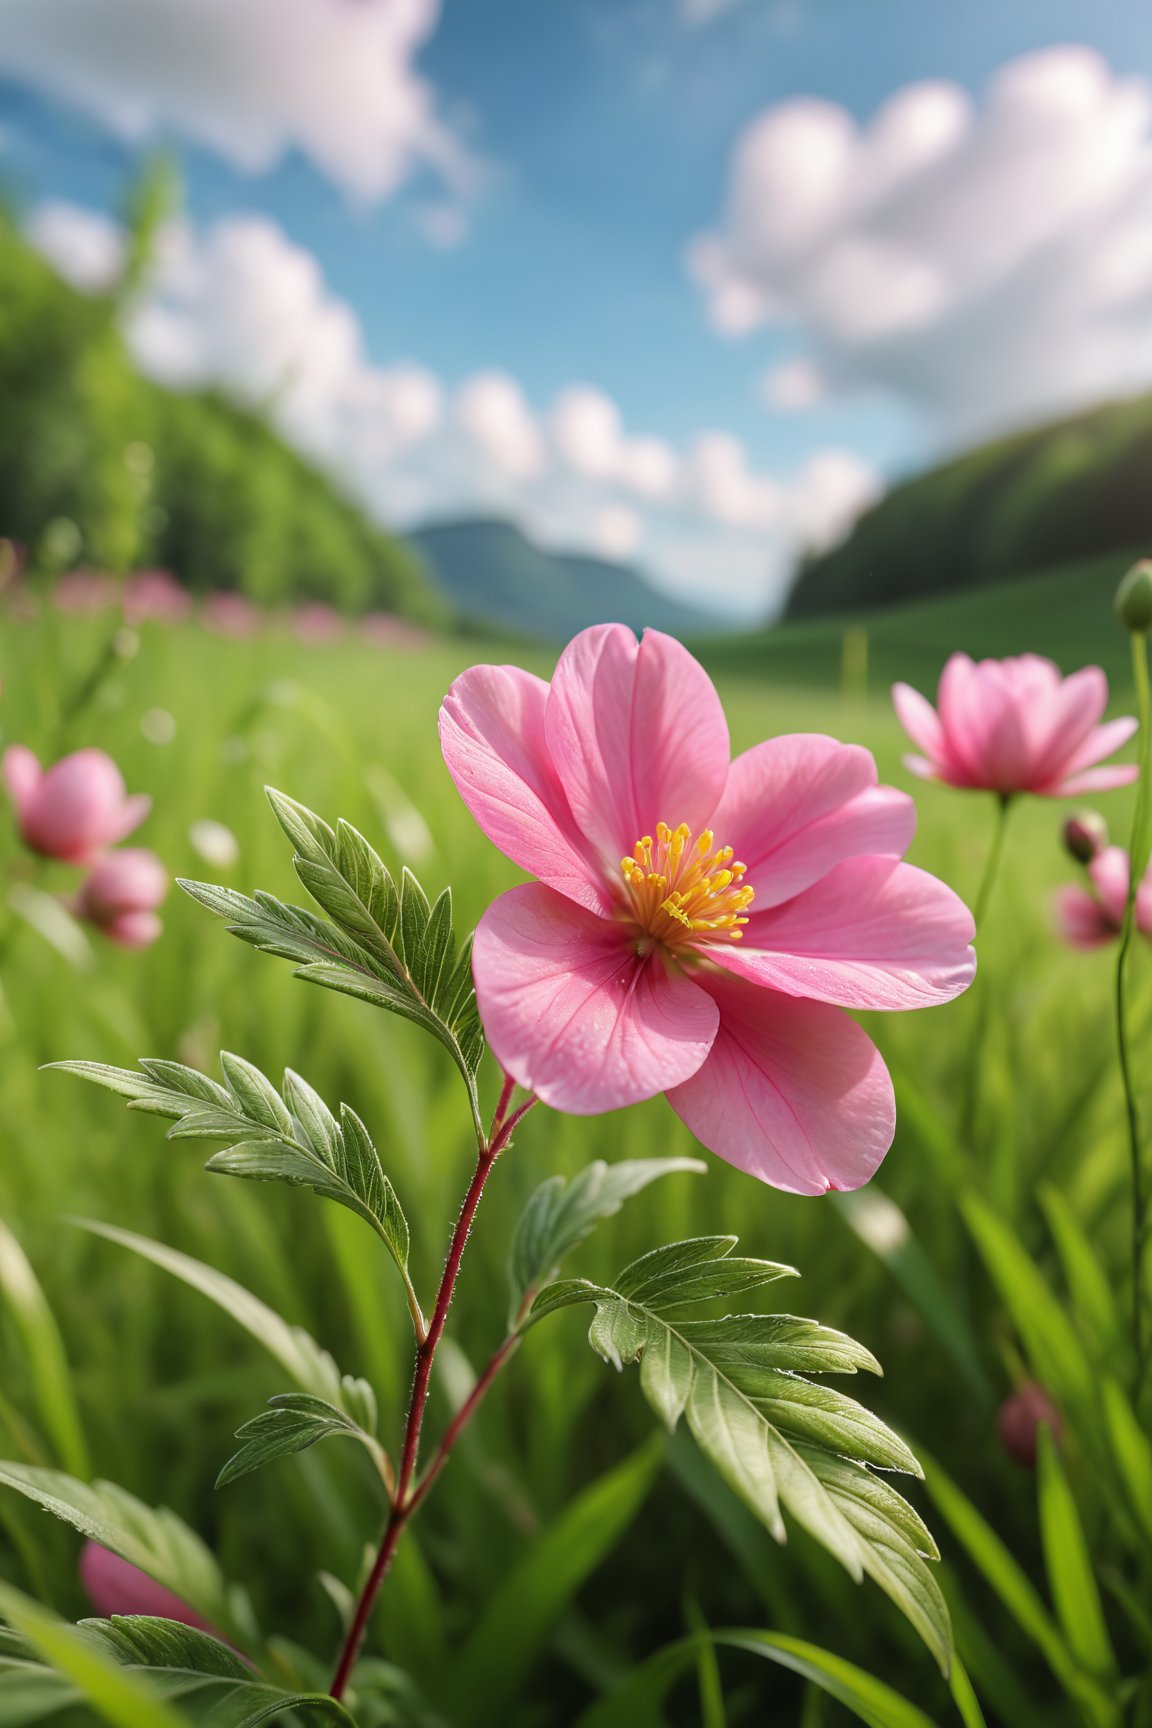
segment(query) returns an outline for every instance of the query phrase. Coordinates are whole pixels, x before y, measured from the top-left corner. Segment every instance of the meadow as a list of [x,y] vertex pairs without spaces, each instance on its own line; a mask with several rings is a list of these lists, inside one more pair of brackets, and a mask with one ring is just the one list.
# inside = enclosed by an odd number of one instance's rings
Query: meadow
[[[434,1280],[471,1162],[470,1126],[448,1059],[408,1024],[292,979],[284,962],[251,952],[176,889],[164,906],[165,936],[143,953],[61,937],[23,886],[0,934],[0,1214],[34,1266],[64,1346],[57,1361],[48,1320],[0,1294],[0,1452],[110,1479],[187,1517],[252,1594],[261,1623],[327,1663],[340,1627],[320,1574],[351,1581],[382,1520],[368,1471],[351,1448],[323,1447],[216,1494],[212,1485],[237,1428],[279,1384],[263,1353],[225,1315],[157,1268],[68,1220],[97,1219],[167,1242],[236,1277],[377,1387],[386,1435],[399,1430],[408,1388],[403,1296],[354,1218],[301,1192],[216,1180],[193,1142],[165,1143],[162,1125],[41,1066],[73,1057],[131,1066],[140,1054],[174,1058],[215,1073],[218,1050],[239,1052],[272,1076],[297,1066],[326,1098],[349,1101],[370,1127],[412,1225],[414,1273]],[[997,1407],[1026,1377],[1043,1377],[1062,1403],[1082,1360],[1124,1378],[1129,1220],[1127,1155],[1112,1014],[1114,953],[1071,953],[1052,931],[1051,892],[1077,873],[1061,846],[1062,805],[1031,798],[1013,812],[1006,864],[980,935],[977,985],[951,1006],[867,1021],[896,1079],[900,1127],[878,1179],[858,1195],[814,1200],[778,1194],[710,1157],[707,1174],[662,1180],[581,1247],[573,1269],[602,1277],[654,1243],[708,1231],[740,1233],[743,1249],[799,1268],[781,1303],[859,1338],[883,1363],[886,1377],[855,1392],[942,1469],[908,1491],[936,1535],[959,1648],[990,1725],[1148,1722],[1149,1688],[1123,1690],[1147,1634],[1148,1512],[1137,1505],[1148,1445],[1129,1435],[1128,1469],[1102,1469],[1094,1438],[1070,1425],[1064,1463],[1097,1579],[1052,1575],[1052,1510],[1037,1512],[1037,1476],[1008,1457],[997,1434]],[[963,1721],[927,1651],[878,1589],[855,1585],[801,1532],[779,1549],[703,1464],[686,1435],[659,1441],[633,1376],[615,1376],[584,1344],[581,1316],[562,1317],[528,1337],[403,1545],[372,1625],[372,1649],[411,1674],[431,1713],[398,1695],[395,1722],[566,1728],[668,1642],[706,1627],[768,1628],[814,1642],[881,1678],[939,1724]],[[310,646],[273,627],[245,641],[152,622],[79,713],[71,713],[115,622],[43,612],[2,620],[2,735],[52,757],[85,743],[106,748],[155,807],[140,837],[175,874],[301,899],[264,784],[357,825],[394,866],[408,861],[432,891],[450,882],[463,930],[517,874],[476,829],[437,750],[436,710],[454,674],[473,661],[511,659],[548,674],[547,650],[443,638],[391,651],[349,638]],[[713,651],[736,750],[777,732],[824,731],[873,749],[882,779],[914,791],[920,820],[910,857],[974,899],[992,835],[993,799],[912,782],[885,683],[891,673],[931,691],[946,649],[911,629],[879,643],[869,675],[814,682],[804,654]],[[439,1428],[500,1336],[507,1301],[506,1252],[520,1208],[542,1177],[604,1159],[695,1153],[687,1128],[661,1101],[584,1121],[536,1110],[495,1172],[467,1262],[429,1417]],[[699,1661],[635,1722],[830,1725],[856,1718],[804,1675],[702,1644]],[[73,1619],[84,1613],[73,1533],[7,1492],[0,1495],[0,1574]],[[1114,667],[1127,651],[1102,585],[1062,659],[1070,671],[1102,640]],[[193,848],[191,823],[223,822],[240,841],[234,865],[214,870]],[[1116,1672],[1099,1674],[1077,1628],[1101,1601]],[[5,818],[0,863],[26,886],[30,866]],[[1099,802],[1125,844],[1132,798],[1116,791]],[[1137,956],[1137,1019],[1147,1037],[1152,996],[1144,952]],[[72,878],[46,864],[33,885],[50,893]],[[824,636],[820,666],[835,668],[839,639]],[[1122,679],[1109,712],[1129,711]]]

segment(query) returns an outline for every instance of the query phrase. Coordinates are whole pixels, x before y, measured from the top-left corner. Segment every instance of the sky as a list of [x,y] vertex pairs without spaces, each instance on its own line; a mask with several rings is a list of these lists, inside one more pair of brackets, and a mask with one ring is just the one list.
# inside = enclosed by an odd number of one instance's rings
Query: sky
[[1152,6],[1120,0],[650,0],[194,0],[0,0],[0,184],[44,253],[78,285],[96,289],[114,277],[123,245],[122,211],[135,177],[159,148],[179,160],[183,197],[159,239],[150,285],[125,320],[139,365],[176,388],[212,383],[266,409],[287,436],[385,521],[401,528],[472,513],[507,515],[544,543],[633,562],[668,591],[740,618],[777,608],[799,557],[833,543],[892,480],[999,432],[1152,386]]

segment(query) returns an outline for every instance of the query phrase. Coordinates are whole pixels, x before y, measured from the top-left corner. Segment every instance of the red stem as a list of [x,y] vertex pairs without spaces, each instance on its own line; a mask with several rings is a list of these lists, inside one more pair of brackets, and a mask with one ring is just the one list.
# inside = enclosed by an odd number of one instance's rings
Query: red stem
[[491,1358],[468,1396],[442,1438],[432,1462],[410,1497],[408,1508],[409,1516],[422,1503],[442,1471],[456,1443],[476,1412],[498,1374],[519,1345],[520,1335],[512,1334],[506,1338]]
[[[445,1326],[470,1229],[491,1168],[507,1144],[517,1124],[537,1100],[530,1096],[509,1119],[505,1117],[516,1084],[506,1076],[487,1141],[479,1147],[476,1167],[455,1226],[427,1335],[418,1345],[413,1385],[393,1505],[374,1565],[361,1594],[339,1658],[329,1695],[342,1699],[359,1653],[373,1606],[405,1526],[430,1485],[430,1479],[415,1492],[410,1492],[418,1459],[420,1439],[435,1354]],[[442,1444],[433,1468],[437,1475],[458,1435],[477,1404],[503,1361],[503,1356],[494,1369],[492,1363],[450,1429]]]

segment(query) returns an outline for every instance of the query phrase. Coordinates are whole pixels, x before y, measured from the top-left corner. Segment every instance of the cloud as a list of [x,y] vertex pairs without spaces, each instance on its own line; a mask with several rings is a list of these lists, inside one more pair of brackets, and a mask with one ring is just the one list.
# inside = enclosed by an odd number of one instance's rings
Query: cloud
[[87,113],[115,135],[134,145],[170,133],[187,139],[250,174],[267,173],[291,151],[299,151],[340,188],[360,200],[378,202],[423,168],[459,191],[475,181],[478,166],[440,113],[435,91],[415,70],[415,57],[437,22],[437,0],[92,0],[5,0],[0,46],[0,73]]
[[[430,370],[409,358],[378,365],[369,355],[356,311],[330,289],[315,257],[264,216],[237,214],[200,231],[174,222],[160,232],[152,278],[125,314],[125,336],[142,370],[173,388],[215,387],[268,415],[287,439],[329,470],[382,520],[404,527],[435,517],[495,512],[511,516],[548,543],[623,560],[641,552],[657,577],[691,588],[689,546],[703,559],[694,597],[704,603],[717,571],[718,601],[729,610],[763,605],[778,589],[794,549],[830,543],[878,490],[876,475],[848,452],[824,451],[787,478],[757,471],[741,441],[725,431],[704,432],[679,452],[661,438],[629,429],[614,399],[593,384],[571,384],[544,405],[534,405],[515,376],[493,368],[473,373],[451,390]],[[124,259],[125,235],[112,219],[70,204],[43,205],[30,219],[28,234],[65,276],[87,291],[109,286]]]
[[541,471],[546,459],[543,444],[531,409],[518,382],[506,374],[496,371],[480,373],[466,381],[457,393],[453,408],[455,421],[462,431],[492,462],[500,472],[514,479],[528,479]]
[[770,374],[765,389],[773,405],[795,409],[834,393],[881,388],[915,405],[944,436],[974,435],[993,425],[1022,421],[1144,385],[1152,378],[1152,84],[1116,75],[1091,48],[1061,46],[1016,59],[995,74],[979,106],[957,85],[935,80],[901,89],[863,127],[837,105],[805,97],[773,107],[751,121],[731,152],[723,221],[689,248],[689,268],[703,288],[713,325],[734,338],[768,326],[794,334],[805,350]]

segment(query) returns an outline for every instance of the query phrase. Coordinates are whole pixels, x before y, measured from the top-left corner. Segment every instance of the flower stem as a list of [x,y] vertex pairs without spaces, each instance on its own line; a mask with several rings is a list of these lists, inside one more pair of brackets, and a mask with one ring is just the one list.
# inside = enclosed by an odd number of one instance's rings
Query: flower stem
[[[342,1648],[329,1694],[337,1700],[343,1697],[362,1644],[371,1612],[406,1524],[432,1483],[430,1478],[417,1490],[412,1490],[434,1359],[443,1333],[470,1230],[492,1165],[508,1144],[514,1129],[537,1100],[530,1096],[512,1115],[508,1114],[515,1083],[506,1077],[489,1133],[478,1144],[476,1166],[452,1236],[432,1316],[426,1334],[417,1346],[413,1385],[393,1503],[377,1555],[358,1602]],[[433,1467],[433,1480],[484,1392],[512,1350],[508,1348],[486,1371],[470,1399],[445,1436]]]
[[1013,795],[1009,793],[997,794],[997,813],[992,843],[974,908],[974,917],[978,934],[982,928],[992,890],[998,875]]
[[1116,969],[1115,1002],[1119,1062],[1124,1093],[1130,1157],[1132,1204],[1132,1333],[1135,1394],[1139,1400],[1145,1371],[1146,1345],[1143,1318],[1143,1254],[1146,1206],[1140,1125],[1132,1059],[1129,992],[1132,942],[1135,931],[1136,896],[1150,857],[1152,801],[1152,709],[1146,634],[1132,632],[1133,668],[1140,724],[1140,771],[1130,849],[1129,886]]

